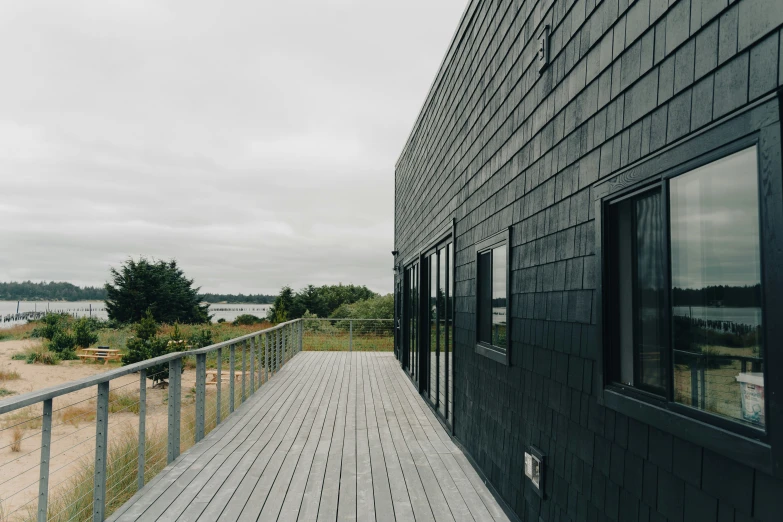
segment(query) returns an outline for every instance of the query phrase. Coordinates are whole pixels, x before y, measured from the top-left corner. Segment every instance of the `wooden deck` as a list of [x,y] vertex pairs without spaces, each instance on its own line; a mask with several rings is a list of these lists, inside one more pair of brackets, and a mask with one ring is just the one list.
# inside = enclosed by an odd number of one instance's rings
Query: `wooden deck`
[[320,521],[324,520],[395,521],[489,521],[508,520],[462,452],[457,448],[389,353],[302,352],[199,444],[186,451],[109,519],[121,521],[150,520],[190,521],[241,520]]

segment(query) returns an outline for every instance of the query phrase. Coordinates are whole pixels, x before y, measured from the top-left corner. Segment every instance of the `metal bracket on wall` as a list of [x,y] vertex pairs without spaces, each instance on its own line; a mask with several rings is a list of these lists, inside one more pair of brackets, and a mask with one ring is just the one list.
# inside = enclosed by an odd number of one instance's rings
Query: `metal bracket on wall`
[[550,43],[550,28],[548,25],[543,28],[538,37],[537,60],[539,74],[549,65]]

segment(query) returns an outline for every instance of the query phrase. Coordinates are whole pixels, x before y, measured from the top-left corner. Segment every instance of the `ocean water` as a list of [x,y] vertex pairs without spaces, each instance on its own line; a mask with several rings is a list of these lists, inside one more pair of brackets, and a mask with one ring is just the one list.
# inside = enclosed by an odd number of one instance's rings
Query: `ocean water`
[[753,307],[734,308],[728,307],[674,306],[673,310],[674,316],[682,316],[714,321],[726,321],[754,326],[759,326],[762,320],[761,313],[761,308]]

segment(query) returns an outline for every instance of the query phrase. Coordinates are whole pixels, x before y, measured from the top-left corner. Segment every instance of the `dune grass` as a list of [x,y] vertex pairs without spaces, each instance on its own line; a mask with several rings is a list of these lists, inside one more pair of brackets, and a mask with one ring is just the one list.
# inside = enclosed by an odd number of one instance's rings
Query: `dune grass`
[[20,379],[20,374],[16,370],[10,369],[11,370],[5,369],[0,369],[0,382],[3,382],[12,380],[16,380]]
[[[107,465],[107,490],[106,515],[113,513],[137,492],[138,452],[138,432],[135,424],[126,422],[116,425],[110,432]],[[70,473],[72,477],[50,493],[47,519],[56,522],[92,520],[94,477],[94,460],[84,460],[76,463],[76,468]],[[149,482],[166,466],[168,434],[165,426],[148,426],[145,441],[145,483]],[[195,422],[194,397],[190,394],[185,394],[182,401],[180,440],[181,453],[194,446]],[[205,423],[205,436],[217,426],[216,418],[217,408],[215,389],[206,392]],[[111,404],[117,404],[117,411],[129,411],[119,406],[134,402],[138,409],[138,397],[129,392],[110,392],[110,413],[113,412]],[[221,397],[222,419],[228,417],[229,403],[228,388],[226,384]],[[21,519],[26,522],[36,520],[35,508],[31,505]],[[235,386],[235,406],[240,405],[241,387]],[[94,405],[90,405],[94,413]]]

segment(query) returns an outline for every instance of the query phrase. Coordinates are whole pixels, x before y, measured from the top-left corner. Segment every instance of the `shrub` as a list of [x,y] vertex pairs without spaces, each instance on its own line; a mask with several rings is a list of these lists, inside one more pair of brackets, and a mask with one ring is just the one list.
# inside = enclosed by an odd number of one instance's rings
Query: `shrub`
[[226,319],[224,318],[219,318],[217,321],[217,323],[225,323],[226,321]]
[[32,337],[41,338],[48,340],[52,340],[57,333],[67,329],[67,324],[71,317],[66,314],[47,314],[41,319],[39,327],[35,328],[31,334]]
[[66,331],[58,331],[48,344],[49,349],[58,355],[59,358],[63,360],[71,360],[76,359],[75,352],[74,352],[76,345],[76,339],[73,335]]
[[235,326],[242,326],[258,324],[264,322],[263,319],[251,314],[241,314],[235,318],[232,324]]
[[214,343],[211,329],[203,329],[192,333],[188,341],[191,349],[202,348],[210,345]]
[[12,361],[13,360],[22,361],[27,360],[28,356],[27,354],[23,353],[16,353],[11,356]]
[[[175,339],[158,338],[159,326],[149,310],[146,315],[138,324],[134,325],[135,337],[129,338],[126,344],[127,353],[123,355],[122,362],[125,365],[143,361],[164,355],[169,352],[169,341]],[[164,363],[147,369],[147,378],[151,379],[154,384],[168,379],[168,364]],[[177,326],[171,336],[179,335],[179,330]]]
[[5,388],[0,388],[0,397],[2,397],[15,394],[15,392],[7,389]]
[[12,432],[12,442],[10,448],[12,452],[21,452],[21,445],[23,437],[23,432],[21,426],[15,426]]
[[20,374],[14,370],[4,370],[0,369],[0,381],[16,380],[20,378]]
[[60,360],[57,354],[54,353],[47,350],[37,350],[30,352],[27,356],[27,364],[38,364],[55,365],[59,364]]
[[95,332],[95,322],[90,320],[87,317],[76,320],[73,326],[73,334],[76,346],[82,348],[86,348],[98,342],[98,336]]

